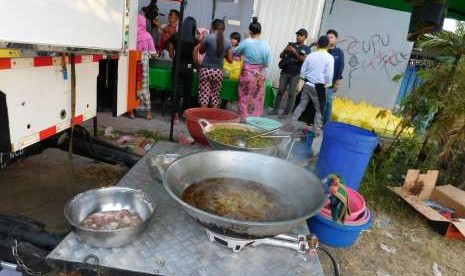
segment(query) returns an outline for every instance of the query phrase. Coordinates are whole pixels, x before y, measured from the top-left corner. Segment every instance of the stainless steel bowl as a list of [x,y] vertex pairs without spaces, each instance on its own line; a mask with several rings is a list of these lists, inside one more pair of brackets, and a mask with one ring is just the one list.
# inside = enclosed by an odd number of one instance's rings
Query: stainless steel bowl
[[[67,203],[64,210],[64,214],[76,235],[91,246],[108,248],[124,246],[131,242],[148,227],[154,212],[156,206],[151,197],[142,191],[123,187],[110,187],[106,188],[95,189],[84,192],[76,196]],[[98,212],[111,211],[119,211],[126,210],[136,211],[140,216],[144,223],[138,226],[114,230],[95,230],[84,228],[80,224],[85,218],[91,214]]]

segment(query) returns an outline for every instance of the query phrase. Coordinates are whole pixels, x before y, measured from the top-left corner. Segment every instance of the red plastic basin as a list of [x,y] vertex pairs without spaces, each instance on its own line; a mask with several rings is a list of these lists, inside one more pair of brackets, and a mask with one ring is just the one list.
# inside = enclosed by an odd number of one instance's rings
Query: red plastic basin
[[208,141],[203,134],[203,132],[198,122],[200,119],[204,119],[211,123],[239,123],[240,119],[239,115],[234,112],[226,110],[213,108],[192,108],[184,111],[184,116],[186,119],[187,127],[190,134],[196,142],[207,146],[209,145]]

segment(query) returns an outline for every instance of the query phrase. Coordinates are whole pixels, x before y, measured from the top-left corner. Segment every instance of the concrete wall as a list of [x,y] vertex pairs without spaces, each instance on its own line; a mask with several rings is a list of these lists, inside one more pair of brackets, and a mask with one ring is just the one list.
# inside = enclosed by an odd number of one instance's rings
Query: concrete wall
[[278,86],[280,71],[278,66],[279,60],[279,55],[289,42],[294,42],[296,38],[295,32],[301,28],[305,28],[309,33],[308,44],[314,41],[318,36],[325,0],[293,0],[289,1],[279,0],[256,0],[254,13],[262,24],[262,39],[268,42],[271,47],[273,57],[272,64],[269,69],[267,74],[272,80],[274,86]]
[[344,51],[345,57],[345,68],[343,76],[343,87],[337,94],[344,97],[352,99],[357,102],[366,101],[387,108],[392,108],[395,104],[401,83],[391,80],[395,76],[405,72],[413,44],[406,39],[409,25],[410,13],[392,10],[344,0],[328,0],[325,11],[322,24],[322,33],[329,29],[336,29],[339,33],[339,42],[338,47]]

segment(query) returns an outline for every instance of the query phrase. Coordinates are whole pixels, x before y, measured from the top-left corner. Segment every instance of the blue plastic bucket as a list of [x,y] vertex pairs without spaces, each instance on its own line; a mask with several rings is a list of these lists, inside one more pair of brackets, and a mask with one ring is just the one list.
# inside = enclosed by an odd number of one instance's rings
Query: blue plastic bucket
[[307,221],[308,226],[311,233],[316,235],[323,244],[334,247],[351,247],[358,239],[360,235],[361,231],[366,230],[372,226],[373,222],[373,218],[372,215],[367,223],[359,226],[344,225],[325,218],[318,214]]
[[344,179],[349,187],[355,190],[358,190],[366,169],[374,150],[377,146],[379,139],[377,135],[372,132],[366,130],[352,125],[336,122],[328,122],[324,128],[323,133],[323,139],[318,161],[317,162],[316,170],[319,177],[322,178],[332,173],[337,173]]

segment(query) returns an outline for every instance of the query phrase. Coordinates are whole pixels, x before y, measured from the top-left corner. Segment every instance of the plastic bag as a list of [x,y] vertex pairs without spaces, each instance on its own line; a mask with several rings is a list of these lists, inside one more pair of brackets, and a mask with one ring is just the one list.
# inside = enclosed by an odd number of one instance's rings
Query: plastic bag
[[241,60],[235,60],[231,63],[229,63],[225,59],[223,69],[225,78],[229,78],[234,80],[238,80],[240,78],[241,70],[242,72],[243,61]]

